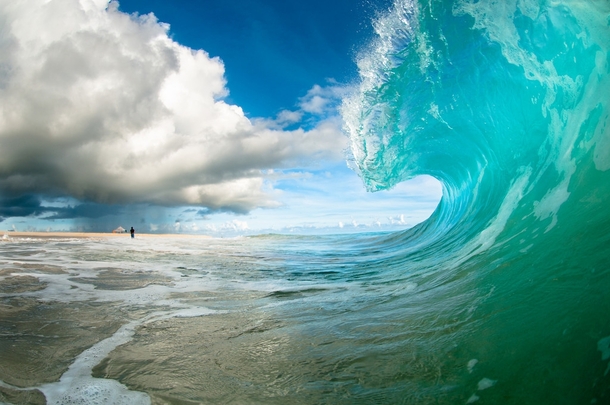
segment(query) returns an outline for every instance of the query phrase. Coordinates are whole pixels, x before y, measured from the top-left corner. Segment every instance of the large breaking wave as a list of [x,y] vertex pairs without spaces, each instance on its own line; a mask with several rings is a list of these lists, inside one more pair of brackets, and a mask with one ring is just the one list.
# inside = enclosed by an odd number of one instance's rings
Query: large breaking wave
[[[418,175],[432,175],[443,184],[443,198],[430,219],[391,242],[397,256],[387,265],[399,273],[429,275],[435,279],[426,316],[445,319],[445,329],[452,323],[437,300],[454,300],[448,311],[478,303],[454,319],[466,325],[444,342],[468,347],[477,362],[484,358],[490,374],[505,385],[490,391],[491,403],[585,403],[609,400],[606,337],[610,332],[610,209],[610,134],[609,125],[610,77],[610,3],[603,1],[537,1],[519,0],[424,1],[398,0],[391,11],[376,21],[377,38],[359,58],[361,80],[358,91],[343,102],[342,112],[351,141],[351,163],[371,191],[386,189]],[[483,396],[473,389],[472,402]]]

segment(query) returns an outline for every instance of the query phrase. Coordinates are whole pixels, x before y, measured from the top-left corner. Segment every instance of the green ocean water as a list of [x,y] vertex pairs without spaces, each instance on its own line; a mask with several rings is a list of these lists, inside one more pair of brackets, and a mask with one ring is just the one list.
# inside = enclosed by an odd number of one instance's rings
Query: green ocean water
[[[498,383],[485,390],[473,389],[472,402],[530,404],[573,404],[608,403],[608,365],[610,234],[610,140],[608,103],[610,99],[610,3],[603,1],[396,1],[394,11],[377,22],[378,38],[360,58],[361,90],[344,102],[343,110],[352,143],[353,165],[371,190],[389,188],[401,181],[424,173],[435,177],[443,183],[443,198],[432,218],[413,235],[406,233],[404,242],[421,244],[427,264],[417,271],[437,273],[443,281],[437,288],[451,290],[444,299],[453,301],[460,295],[479,302],[467,317],[459,304],[451,308],[464,323],[446,344],[476,359],[477,368]],[[432,318],[439,304],[433,303]]]

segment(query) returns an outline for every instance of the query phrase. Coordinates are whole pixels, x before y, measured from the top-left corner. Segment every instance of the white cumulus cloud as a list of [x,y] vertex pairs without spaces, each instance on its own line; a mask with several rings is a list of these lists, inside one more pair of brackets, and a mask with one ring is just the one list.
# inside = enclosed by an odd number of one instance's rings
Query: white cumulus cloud
[[319,85],[315,85],[309,90],[305,96],[301,98],[299,106],[301,110],[312,114],[321,115],[327,113],[329,109],[333,108],[347,93],[349,91],[348,87],[339,85],[335,82],[331,80],[328,86],[324,87]]
[[[326,121],[311,130],[284,131],[247,118],[241,108],[223,101],[228,94],[222,60],[210,57],[204,50],[194,50],[178,44],[168,36],[168,26],[159,22],[153,15],[128,15],[118,10],[118,3],[99,0],[21,0],[0,2],[0,155],[0,193],[16,196],[33,193],[54,196],[66,196],[103,203],[149,203],[163,205],[201,205],[212,209],[246,212],[254,208],[276,206],[273,190],[265,174],[268,169],[292,167],[320,159],[342,159],[346,141],[336,122]],[[322,88],[314,88],[303,102],[311,112],[323,109],[327,95]],[[298,120],[298,115],[284,113],[281,118],[289,122]]]

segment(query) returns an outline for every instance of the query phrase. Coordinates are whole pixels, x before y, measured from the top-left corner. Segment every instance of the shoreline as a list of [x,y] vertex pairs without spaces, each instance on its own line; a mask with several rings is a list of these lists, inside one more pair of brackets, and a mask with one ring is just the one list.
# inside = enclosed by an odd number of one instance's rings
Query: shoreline
[[[122,237],[126,238],[130,238],[130,233],[114,233],[110,232],[106,233],[82,232],[24,232],[4,230],[0,230],[0,240],[6,235],[10,238],[86,238],[90,239],[101,238],[118,238]],[[212,237],[207,235],[185,234],[158,234],[136,233],[135,238],[205,238],[210,238]]]

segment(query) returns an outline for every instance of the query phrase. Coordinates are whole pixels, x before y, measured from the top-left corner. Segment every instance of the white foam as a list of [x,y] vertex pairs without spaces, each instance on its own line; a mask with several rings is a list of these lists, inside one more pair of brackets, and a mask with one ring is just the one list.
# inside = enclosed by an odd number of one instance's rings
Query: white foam
[[602,355],[602,360],[606,360],[610,359],[610,336],[603,338],[598,341],[598,350],[601,351]]
[[467,366],[468,372],[471,373],[472,373],[474,368],[478,362],[478,360],[476,359],[472,359],[468,362]]
[[154,313],[142,319],[134,321],[122,326],[114,335],[99,342],[81,353],[62,376],[59,382],[52,383],[37,387],[45,395],[48,404],[67,405],[147,405],[151,403],[149,396],[145,393],[133,391],[116,381],[91,377],[92,369],[113,350],[117,347],[130,341],[134,335],[136,327],[147,322],[178,317],[196,317],[210,314],[216,312],[205,308],[190,308],[182,311],[160,312]]
[[479,391],[487,389],[493,387],[497,382],[497,380],[492,380],[488,378],[482,378],[478,383],[478,389]]
[[529,183],[532,171],[529,167],[524,169],[520,176],[513,181],[501,205],[495,218],[491,220],[483,231],[481,231],[477,238],[472,239],[469,243],[464,246],[463,251],[466,253],[456,259],[452,266],[457,267],[472,257],[480,254],[494,245],[497,238],[505,228],[510,217],[516,209],[524,195],[525,189]]
[[47,400],[47,404],[52,405],[109,405],[113,404],[120,405],[147,405],[151,404],[151,400],[147,394],[134,391],[130,391],[123,385],[116,381],[112,380],[99,379],[91,377],[82,377],[67,386],[60,385],[40,387],[43,392]]
[[[597,346],[599,351],[601,351],[602,355],[602,360],[604,361],[610,359],[610,336],[609,336],[599,340]],[[610,371],[610,361],[609,363],[606,370],[605,369],[604,376],[606,376]]]
[[99,342],[79,355],[69,368],[62,376],[58,382],[43,385],[37,388],[45,395],[48,404],[79,404],[86,405],[121,404],[130,405],[150,404],[150,398],[144,393],[130,391],[117,381],[101,379],[91,377],[92,369],[96,365],[113,350],[118,346],[130,341],[134,333],[135,327],[143,322],[139,320],[122,326],[114,335]]

